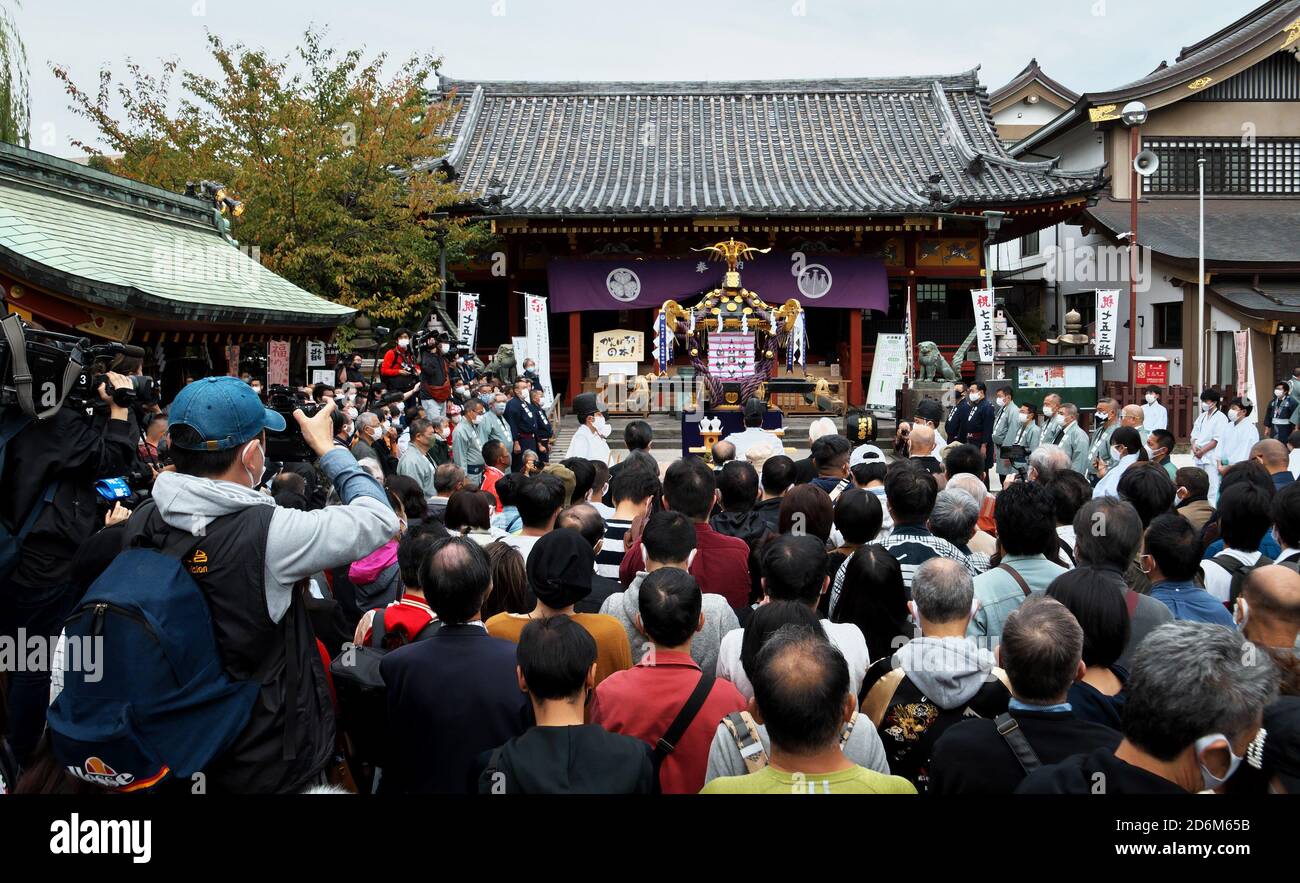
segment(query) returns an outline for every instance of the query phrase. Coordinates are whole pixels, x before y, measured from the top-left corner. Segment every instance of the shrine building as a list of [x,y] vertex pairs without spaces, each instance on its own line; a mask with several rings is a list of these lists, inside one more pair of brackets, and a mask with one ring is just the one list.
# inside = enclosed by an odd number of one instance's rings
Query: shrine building
[[[593,335],[613,328],[642,332],[647,346],[641,372],[655,368],[650,342],[655,313],[669,299],[688,305],[718,285],[726,268],[698,250],[731,238],[771,252],[741,265],[745,286],[772,305],[796,298],[806,311],[808,373],[830,378],[847,404],[862,403],[878,333],[904,333],[910,312],[912,346],[932,340],[950,357],[973,328],[971,290],[983,288],[986,247],[1081,215],[1106,183],[1104,169],[1062,170],[1055,160],[1024,162],[1009,158],[993,126],[989,95],[974,71],[949,76],[742,82],[474,82],[442,78],[437,100],[449,103],[446,153],[421,167],[444,170],[472,200],[464,208],[490,223],[501,247],[493,262],[457,270],[461,288],[481,293],[479,340],[484,347],[524,334],[521,291],[547,297],[550,315],[551,373],[557,391],[570,397],[596,383]],[[1023,305],[1006,302],[1011,316]]]

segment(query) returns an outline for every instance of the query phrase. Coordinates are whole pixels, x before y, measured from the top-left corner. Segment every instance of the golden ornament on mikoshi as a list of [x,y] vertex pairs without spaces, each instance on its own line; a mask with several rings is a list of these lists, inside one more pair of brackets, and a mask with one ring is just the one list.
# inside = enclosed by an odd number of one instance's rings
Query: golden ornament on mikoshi
[[770,359],[774,358],[774,354],[772,350],[765,351],[765,358]]
[[696,348],[692,348],[690,351],[690,355],[693,357],[697,357],[699,354],[699,350]]

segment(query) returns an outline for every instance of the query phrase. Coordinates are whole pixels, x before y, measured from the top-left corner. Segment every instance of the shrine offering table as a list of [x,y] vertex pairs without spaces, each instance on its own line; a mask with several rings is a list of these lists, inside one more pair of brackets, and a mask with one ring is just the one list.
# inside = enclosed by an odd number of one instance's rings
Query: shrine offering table
[[[700,429],[700,420],[704,418],[716,418],[721,421],[722,429],[719,439],[725,439],[729,434],[742,432],[744,428],[743,413],[739,410],[705,410],[703,414],[696,412],[684,413],[681,418],[682,446],[682,457],[692,456],[692,448],[697,449],[703,447],[704,439]],[[768,410],[764,416],[763,429],[784,431],[784,416],[780,410]]]
[[[783,377],[769,380],[766,385],[769,404],[791,415],[842,416],[845,412],[844,402],[848,401],[852,383],[851,379],[810,377],[806,378]],[[836,408],[830,412],[823,411],[816,402],[809,403],[805,398],[808,393],[815,393],[818,379],[825,379],[830,387]]]

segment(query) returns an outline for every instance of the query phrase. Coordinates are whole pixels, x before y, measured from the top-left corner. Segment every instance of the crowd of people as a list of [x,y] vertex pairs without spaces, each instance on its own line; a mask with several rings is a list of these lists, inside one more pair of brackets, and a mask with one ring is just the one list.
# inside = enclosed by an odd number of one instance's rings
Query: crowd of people
[[[372,384],[354,361],[340,365],[339,385],[311,391],[319,412],[292,415],[315,462],[268,469],[264,435],[287,425],[252,385],[230,377],[192,382],[141,436],[139,453],[166,459],[146,502],[87,538],[76,555],[77,613],[62,624],[58,656],[68,660],[83,636],[105,636],[120,652],[146,619],[154,647],[212,648],[222,663],[177,684],[150,667],[150,651],[131,655],[132,688],[116,682],[124,663],[106,660],[106,684],[57,665],[39,728],[26,713],[0,768],[6,787],[24,793],[184,789],[202,772],[207,791],[286,792],[333,788],[366,793],[883,793],[906,794],[1093,793],[1100,774],[1108,793],[1300,792],[1300,494],[1283,434],[1248,438],[1249,403],[1205,390],[1191,448],[1198,465],[1175,469],[1166,413],[1153,390],[1142,407],[1101,399],[1090,432],[1073,403],[1017,404],[1012,388],[962,387],[948,406],[926,399],[896,437],[896,456],[848,440],[829,420],[814,423],[807,457],[792,457],[762,428],[763,404],[747,403],[744,428],[705,458],[657,459],[650,423],[629,421],[615,452],[605,409],[593,395],[572,402],[576,434],[560,461],[536,372],[494,378],[442,342],[417,354],[403,331]],[[165,573],[170,586],[196,585],[211,623],[205,640],[182,633],[184,590],[161,597],[130,583],[142,573]],[[128,703],[135,730],[124,740],[118,712]],[[138,556],[149,550],[173,558],[173,571]]]

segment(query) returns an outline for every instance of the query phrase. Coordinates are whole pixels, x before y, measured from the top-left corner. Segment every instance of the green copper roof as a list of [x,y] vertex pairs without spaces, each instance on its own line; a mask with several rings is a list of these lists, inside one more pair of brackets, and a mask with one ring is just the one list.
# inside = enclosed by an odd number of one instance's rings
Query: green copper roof
[[172,193],[9,144],[0,144],[0,264],[16,276],[56,292],[127,313],[187,321],[332,327],[347,321],[355,312],[295,286],[229,243],[216,228],[211,206],[204,201]]

